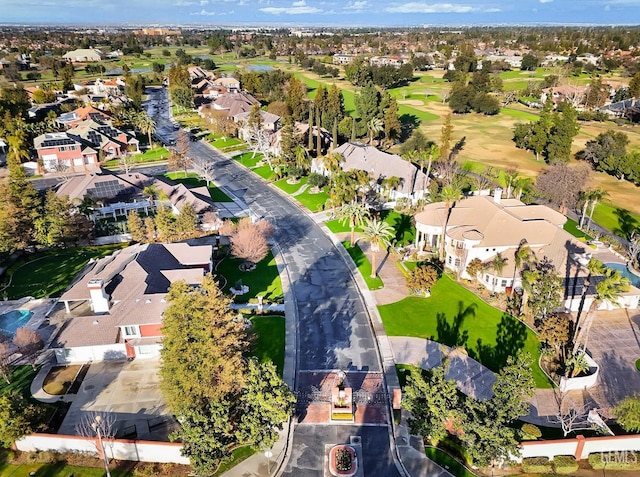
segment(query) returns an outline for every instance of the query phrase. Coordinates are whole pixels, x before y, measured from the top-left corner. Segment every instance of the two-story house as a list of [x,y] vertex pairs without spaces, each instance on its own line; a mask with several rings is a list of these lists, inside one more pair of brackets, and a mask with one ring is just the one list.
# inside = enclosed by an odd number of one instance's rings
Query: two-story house
[[185,243],[141,244],[128,247],[89,264],[59,300],[64,303],[69,314],[74,310],[87,309],[86,316],[75,316],[67,319],[60,328],[51,345],[59,364],[139,358],[158,357],[162,346],[162,314],[167,307],[166,294],[171,283],[180,280],[195,286],[200,285],[205,274],[211,271],[212,246],[191,246]]

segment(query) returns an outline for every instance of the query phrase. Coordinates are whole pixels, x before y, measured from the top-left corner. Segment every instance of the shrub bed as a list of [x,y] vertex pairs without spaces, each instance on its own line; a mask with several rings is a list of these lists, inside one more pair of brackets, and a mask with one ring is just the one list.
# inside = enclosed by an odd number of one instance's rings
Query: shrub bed
[[573,456],[555,456],[553,463],[554,469],[557,474],[569,474],[573,473],[577,471],[579,466],[577,462]]
[[606,470],[640,470],[640,459],[639,453],[630,451],[625,452],[615,453],[594,453],[589,455],[588,461],[592,468],[598,470],[604,469],[606,464]]
[[545,473],[552,473],[552,464],[547,457],[534,457],[532,458],[527,458],[523,459],[522,466],[523,470],[528,473],[534,473],[538,474]]

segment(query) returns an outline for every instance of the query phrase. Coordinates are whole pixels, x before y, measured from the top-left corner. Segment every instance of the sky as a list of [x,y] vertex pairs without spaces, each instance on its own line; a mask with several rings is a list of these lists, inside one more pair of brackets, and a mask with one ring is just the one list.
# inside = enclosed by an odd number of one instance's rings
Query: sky
[[193,24],[226,25],[259,24],[291,26],[297,25],[338,26],[398,26],[494,24],[529,24],[534,23],[557,24],[621,24],[640,23],[640,0],[406,0],[0,0],[0,23],[37,23],[142,24]]

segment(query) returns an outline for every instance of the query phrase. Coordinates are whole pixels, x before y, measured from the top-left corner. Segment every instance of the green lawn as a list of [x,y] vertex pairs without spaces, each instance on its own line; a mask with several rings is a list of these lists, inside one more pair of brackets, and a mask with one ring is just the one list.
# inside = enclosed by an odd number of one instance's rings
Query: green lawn
[[253,152],[247,152],[236,156],[233,159],[237,161],[245,167],[252,168],[256,167],[257,163],[263,159],[263,155],[259,153],[255,154],[255,158]]
[[[202,180],[197,173],[188,172],[186,178],[183,172],[170,172],[165,174],[166,177],[177,183],[181,183],[189,187],[199,187],[206,186],[206,181]],[[234,201],[220,189],[211,183],[208,189],[212,200],[215,202],[232,202]]]
[[[384,285],[380,277],[371,278],[372,268],[371,263],[366,256],[357,243],[352,248],[349,241],[345,241],[341,243],[354,261],[359,271],[370,290],[375,290],[383,288]],[[384,254],[381,252],[378,253],[378,260],[381,260]]]
[[422,111],[408,105],[404,104],[399,104],[398,106],[399,118],[401,122],[405,122],[406,116],[410,117],[414,117],[421,121],[429,121],[434,120],[439,118],[439,116],[435,114],[426,111]]
[[240,264],[244,261],[229,256],[224,259],[218,267],[215,273],[223,276],[226,280],[223,291],[228,293],[230,287],[234,286],[238,280],[242,280],[243,284],[249,286],[249,292],[241,296],[237,296],[235,301],[239,303],[245,303],[259,295],[270,301],[277,301],[281,302],[283,299],[283,293],[282,286],[275,260],[270,251],[267,256],[261,261],[257,265],[255,270],[248,272],[244,272],[239,269]]
[[229,137],[225,138],[221,138],[217,139],[212,142],[211,143],[212,146],[218,149],[224,149],[232,146],[236,146],[242,144],[242,141],[236,138]]
[[251,354],[256,357],[262,362],[271,361],[277,368],[278,374],[282,377],[283,373],[284,363],[285,333],[285,320],[284,316],[257,315],[251,318],[252,324],[252,329],[255,334],[255,340]]
[[30,365],[24,365],[22,366],[16,366],[12,371],[10,377],[10,382],[8,385],[4,379],[0,380],[0,396],[6,392],[16,392],[26,398],[31,398],[30,385],[39,369],[39,367],[34,371]]
[[[389,211],[382,211],[381,216],[385,222],[394,228],[395,232],[396,245],[405,245],[413,242],[415,238],[415,227],[412,222],[412,217],[408,215],[402,214],[394,210]],[[350,227],[348,223],[342,223],[340,219],[336,219],[325,222],[325,225],[334,233],[350,232]],[[361,227],[356,227],[356,232],[360,232],[362,231]]]
[[539,118],[539,116],[528,112],[509,108],[501,108],[500,113],[518,119],[525,121],[537,121]]
[[634,215],[625,209],[620,208],[607,203],[597,203],[593,216],[593,221],[602,227],[618,235],[625,237],[640,224],[640,217]]
[[307,183],[308,177],[302,177],[298,182],[293,184],[289,184],[287,178],[282,179],[273,183],[275,185],[286,193],[288,194],[292,194],[298,191],[301,187]]
[[563,227],[565,231],[566,231],[575,237],[587,241],[593,240],[593,237],[583,231],[578,229],[578,222],[570,218],[569,217]]
[[251,170],[261,177],[268,181],[272,180],[276,177],[274,172],[268,164],[262,166],[254,168]]
[[27,296],[38,298],[60,296],[75,276],[91,258],[102,257],[124,247],[128,244],[117,244],[115,245],[80,247],[64,249],[55,249],[28,255],[19,262],[11,266],[4,277],[12,276],[11,284],[4,292],[9,299],[17,299]]
[[[160,161],[165,160],[169,157],[169,152],[166,148],[162,147],[156,147],[158,148],[150,149],[146,150],[145,152],[140,154],[132,155],[131,158],[135,164],[143,163]],[[120,159],[114,159],[105,162],[104,165],[106,167],[120,167]]]
[[425,456],[438,464],[456,477],[475,477],[475,475],[454,458],[445,452],[435,447],[425,446]]
[[300,194],[295,196],[295,199],[305,207],[312,212],[320,211],[323,210],[325,204],[329,198],[328,194],[323,190],[318,193],[310,193],[311,188],[307,188],[304,192]]
[[539,342],[535,333],[518,320],[489,305],[450,278],[444,275],[432,289],[430,298],[409,297],[395,303],[378,307],[387,333],[391,336],[411,336],[433,340],[449,346],[463,346],[472,357],[496,373],[506,364],[507,358],[522,349],[530,353],[534,361],[532,369],[537,388],[547,388],[552,386],[538,365],[539,353]]
[[[27,477],[32,476],[55,477],[103,477],[105,473],[104,467],[83,467],[67,465],[64,463],[44,464],[34,463],[27,463],[20,465],[15,465],[0,463],[0,477]],[[128,471],[115,469],[111,465],[110,470],[112,477],[129,477],[135,475]]]

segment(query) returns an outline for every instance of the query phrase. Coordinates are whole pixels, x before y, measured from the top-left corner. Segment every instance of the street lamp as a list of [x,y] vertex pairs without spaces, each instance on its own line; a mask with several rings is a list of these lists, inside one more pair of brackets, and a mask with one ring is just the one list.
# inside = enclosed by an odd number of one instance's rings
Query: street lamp
[[106,473],[106,477],[111,477],[110,471],[108,465],[108,460],[102,439],[101,428],[102,420],[102,416],[96,415],[94,421],[91,425],[97,435],[98,439],[103,458]]
[[264,453],[264,454],[267,459],[267,474],[270,475],[270,459],[273,455],[272,451],[269,449],[267,449]]

